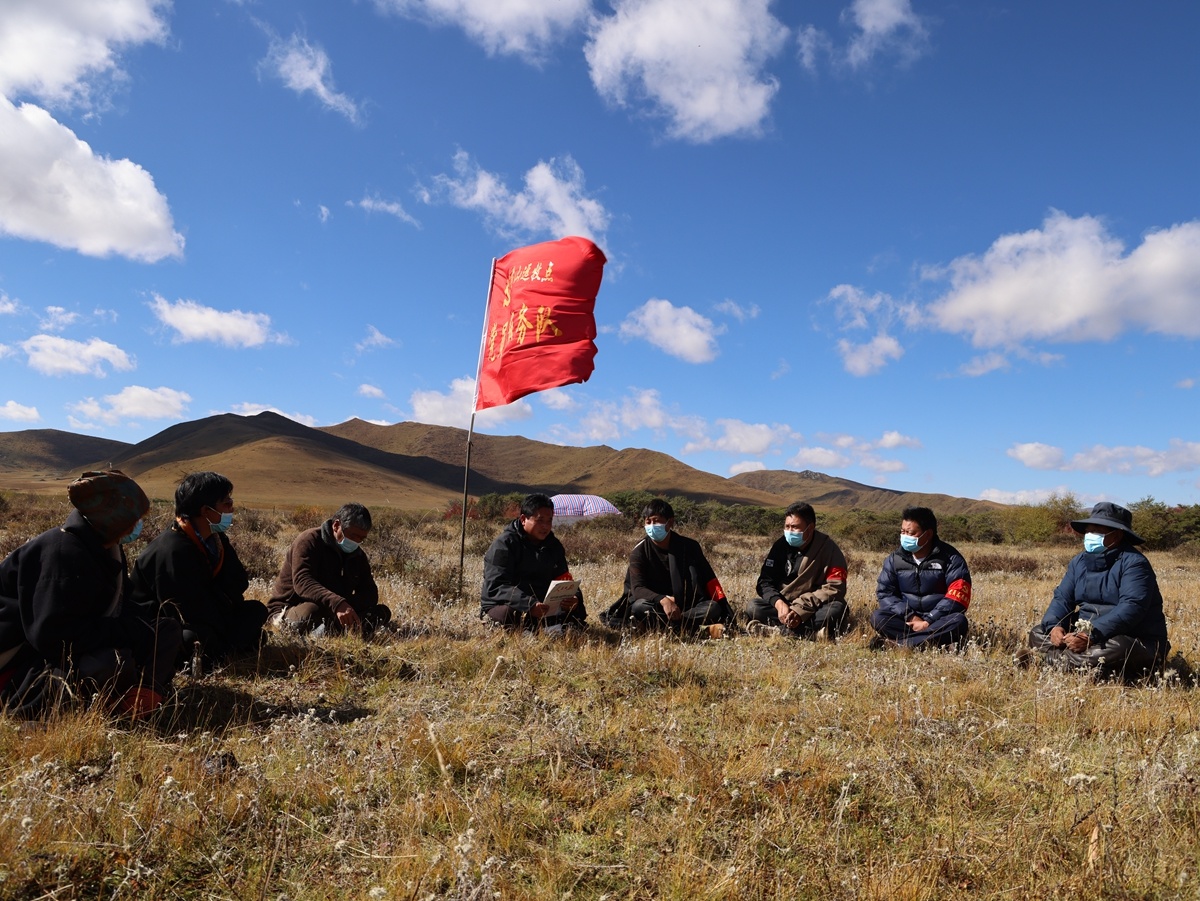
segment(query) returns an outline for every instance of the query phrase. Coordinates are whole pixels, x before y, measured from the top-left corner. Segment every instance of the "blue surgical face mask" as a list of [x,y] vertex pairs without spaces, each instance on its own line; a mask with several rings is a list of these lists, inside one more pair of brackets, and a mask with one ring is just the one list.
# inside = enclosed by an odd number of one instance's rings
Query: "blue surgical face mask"
[[801,531],[797,531],[785,530],[783,534],[787,542],[791,547],[798,548],[803,546],[806,542],[806,538],[807,530]]
[[222,513],[220,520],[216,523],[209,523],[212,532],[219,533],[223,533],[227,531],[231,525],[233,520],[233,513]]
[[650,539],[656,542],[662,542],[667,536],[668,532],[668,528],[665,524],[655,523],[645,525],[645,533]]
[[121,544],[129,544],[136,540],[141,534],[143,526],[143,520],[139,519],[130,533],[120,539]]
[[360,543],[353,541],[348,538],[344,538],[337,543],[339,547],[344,553],[349,554],[354,552],[360,547]]
[[902,549],[908,552],[914,552],[919,548],[920,540],[920,536],[913,536],[905,534],[901,534],[900,539],[900,545]]
[[1105,549],[1105,535],[1089,532],[1084,535],[1083,544],[1084,548],[1087,553],[1102,553]]

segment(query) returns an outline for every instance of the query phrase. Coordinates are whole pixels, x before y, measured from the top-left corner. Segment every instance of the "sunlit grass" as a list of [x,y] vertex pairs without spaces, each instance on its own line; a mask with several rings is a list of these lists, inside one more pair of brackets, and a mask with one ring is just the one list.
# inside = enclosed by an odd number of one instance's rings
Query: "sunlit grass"
[[[988,563],[975,579],[974,639],[963,654],[872,653],[861,625],[837,645],[746,638],[682,642],[666,636],[621,637],[596,626],[584,639],[557,641],[493,631],[478,620],[479,555],[467,558],[467,599],[453,598],[458,559],[458,530],[433,521],[408,527],[408,564],[380,574],[381,589],[404,633],[370,643],[351,636],[308,642],[273,639],[263,653],[198,679],[180,678],[174,705],[155,722],[136,726],[78,712],[37,724],[0,720],[0,898],[737,898],[1171,898],[1196,896],[1200,748],[1197,695],[1186,667],[1144,686],[1096,685],[1084,677],[1016,668],[1011,655],[1044,607],[1071,551],[961,546]],[[1200,583],[1200,562],[1152,554],[1164,593],[1173,644],[1187,661],[1197,657],[1197,626],[1188,614]],[[563,534],[594,618],[619,593],[623,566],[581,530]],[[751,596],[765,539],[702,535],[725,589],[739,602]],[[860,624],[871,607],[881,555],[853,547],[849,596]],[[287,527],[271,539],[282,555]]]

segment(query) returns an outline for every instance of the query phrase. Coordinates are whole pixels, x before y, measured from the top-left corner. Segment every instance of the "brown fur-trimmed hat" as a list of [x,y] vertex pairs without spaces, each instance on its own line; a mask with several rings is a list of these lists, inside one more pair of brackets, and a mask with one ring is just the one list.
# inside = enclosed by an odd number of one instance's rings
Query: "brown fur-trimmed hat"
[[71,503],[108,543],[128,533],[150,508],[150,502],[146,495],[134,480],[118,470],[85,472],[68,486],[68,495]]

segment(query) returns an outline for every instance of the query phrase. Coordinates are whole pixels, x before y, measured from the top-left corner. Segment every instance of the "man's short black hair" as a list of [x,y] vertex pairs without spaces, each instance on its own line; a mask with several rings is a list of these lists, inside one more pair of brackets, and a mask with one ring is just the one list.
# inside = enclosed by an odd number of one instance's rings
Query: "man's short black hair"
[[816,515],[812,506],[806,502],[799,501],[792,504],[785,510],[785,518],[794,516],[807,523],[815,524],[816,520]]
[[554,505],[551,497],[543,493],[531,493],[525,497],[520,506],[520,514],[525,517],[530,518],[534,518],[539,511],[548,508],[553,509]]
[[370,512],[364,505],[356,503],[347,503],[337,510],[333,517],[344,527],[360,529],[369,531],[373,525]]
[[918,506],[904,508],[902,515],[902,520],[915,522],[923,531],[928,530],[932,530],[936,536],[937,530],[937,518],[930,508]]
[[642,512],[642,520],[657,516],[667,519],[675,519],[675,514],[673,508],[665,499],[659,498],[655,498],[646,505]]
[[205,471],[191,473],[184,477],[175,492],[175,516],[196,517],[204,507],[213,507],[232,492],[233,484],[228,478],[216,472]]

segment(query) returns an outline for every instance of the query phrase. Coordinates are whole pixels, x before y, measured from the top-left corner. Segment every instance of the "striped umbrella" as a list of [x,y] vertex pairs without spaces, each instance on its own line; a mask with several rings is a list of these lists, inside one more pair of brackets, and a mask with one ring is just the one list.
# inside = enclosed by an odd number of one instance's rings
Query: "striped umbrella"
[[604,515],[620,515],[620,510],[603,498],[595,495],[573,494],[560,494],[552,497],[556,521],[567,523]]

